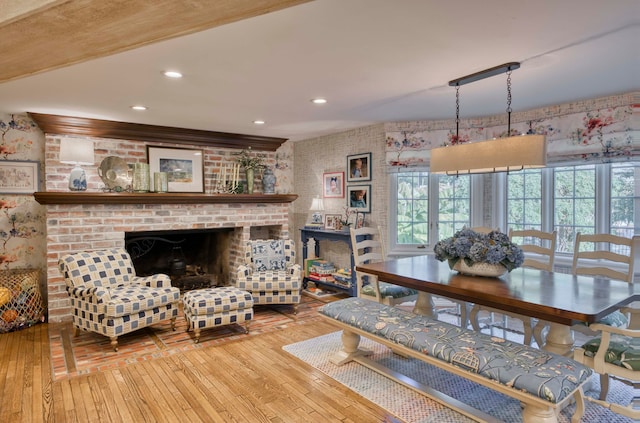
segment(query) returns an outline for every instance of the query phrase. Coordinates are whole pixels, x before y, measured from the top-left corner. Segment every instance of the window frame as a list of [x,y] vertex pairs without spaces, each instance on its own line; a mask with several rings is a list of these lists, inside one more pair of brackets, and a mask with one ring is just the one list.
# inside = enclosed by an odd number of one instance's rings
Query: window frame
[[[390,172],[388,180],[389,188],[389,224],[387,228],[388,252],[388,257],[421,255],[433,253],[433,247],[438,240],[438,222],[430,217],[438,215],[439,183],[440,175],[431,174],[428,168],[422,167],[416,167]],[[397,229],[398,197],[397,185],[399,173],[423,172],[428,173],[428,225],[428,244],[398,244],[396,235]],[[481,175],[470,175],[470,226],[483,226],[482,219],[484,215],[483,203],[484,199],[484,183]]]
[[[555,169],[561,167],[578,167],[584,165],[595,165],[595,230],[599,233],[611,233],[611,179],[613,163],[565,162],[541,168],[542,199],[541,212],[542,216],[541,223],[543,231],[550,232],[555,229],[554,214],[554,177]],[[483,220],[487,215],[490,227],[497,228],[508,234],[507,173],[469,175],[471,179],[470,191],[471,197],[471,226],[487,226]],[[404,256],[433,254],[433,246],[438,240],[438,222],[431,217],[438,215],[438,199],[439,175],[429,174],[428,244],[398,244],[396,240],[398,203],[397,190],[398,174],[408,172],[429,172],[429,168],[417,167],[401,169],[389,173],[389,222],[387,233],[389,256]],[[571,268],[573,252],[556,252],[556,265]],[[490,202],[485,210],[484,203],[485,197],[490,197]],[[640,161],[634,160],[629,162],[640,167]]]

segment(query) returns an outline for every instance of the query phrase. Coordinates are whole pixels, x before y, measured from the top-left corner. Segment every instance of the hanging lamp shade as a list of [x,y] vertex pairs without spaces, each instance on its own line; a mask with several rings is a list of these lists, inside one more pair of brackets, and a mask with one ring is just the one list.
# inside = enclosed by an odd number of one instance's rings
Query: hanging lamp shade
[[[519,171],[524,169],[546,167],[546,139],[544,135],[534,135],[515,136],[476,142],[463,143],[432,149],[430,161],[430,172],[435,174],[458,175],[482,173]],[[507,134],[511,134],[511,72],[521,66],[519,62],[510,62],[450,81],[448,85],[456,87],[456,139],[459,139],[459,86],[503,73],[507,73],[507,107],[508,119]]]
[[435,174],[458,175],[479,173],[508,172],[532,168],[546,167],[546,137],[542,135],[523,135],[476,142],[472,142],[437,148],[431,150],[431,159],[430,172]]

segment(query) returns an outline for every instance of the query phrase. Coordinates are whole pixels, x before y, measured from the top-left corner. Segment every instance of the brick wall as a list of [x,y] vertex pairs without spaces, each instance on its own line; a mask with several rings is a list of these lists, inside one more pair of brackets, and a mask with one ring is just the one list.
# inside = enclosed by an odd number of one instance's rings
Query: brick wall
[[[47,283],[49,314],[49,321],[55,322],[70,320],[71,310],[63,279],[57,267],[58,258],[67,252],[116,247],[124,247],[124,232],[181,229],[235,228],[231,236],[230,259],[231,274],[228,279],[233,281],[233,270],[240,264],[242,247],[245,241],[256,238],[289,236],[289,203],[259,204],[140,204],[132,205],[96,204],[74,205],[47,205]],[[104,158],[111,155],[122,157],[127,163],[146,162],[146,147],[144,143],[102,139],[95,139],[96,165],[83,167],[87,173],[88,191],[98,192],[103,185],[96,169]],[[58,163],[60,137],[47,135],[45,153],[46,191],[68,192],[68,176],[71,166]],[[209,191],[221,162],[233,162],[233,150],[204,149],[205,192]],[[269,165],[275,162],[275,153],[266,153]],[[259,190],[261,186],[258,180],[255,187]],[[288,192],[286,188],[280,187],[281,192]]]

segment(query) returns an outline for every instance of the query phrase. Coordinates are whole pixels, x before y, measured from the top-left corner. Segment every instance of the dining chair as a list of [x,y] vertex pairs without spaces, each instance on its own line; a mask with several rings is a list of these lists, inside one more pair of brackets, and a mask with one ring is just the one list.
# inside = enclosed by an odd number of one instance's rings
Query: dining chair
[[[356,270],[357,291],[357,296],[365,298],[374,299],[383,304],[392,306],[416,300],[419,293],[415,290],[379,281],[377,276],[369,274]],[[384,261],[386,257],[382,232],[379,227],[363,227],[358,229],[350,228],[350,232],[354,262],[355,265]]]
[[[631,238],[609,234],[585,234],[577,233],[574,248],[572,271],[573,275],[583,275],[598,276],[625,281],[632,284],[635,272],[635,250],[640,237],[636,235]],[[629,316],[627,328],[636,330],[640,328],[640,303],[635,302],[625,308]],[[593,335],[592,331],[585,331],[577,324],[576,329],[589,335]],[[604,318],[609,320],[610,315]],[[597,323],[608,323],[606,321]]]
[[640,422],[640,410],[637,403],[637,397],[631,399],[629,405],[607,402],[607,397],[610,378],[631,386],[634,390],[640,389],[640,330],[633,330],[626,328],[617,328],[597,323],[590,326],[592,330],[600,332],[597,337],[589,340],[582,346],[574,350],[574,360],[590,367],[600,374],[600,383],[601,389],[599,398],[597,399],[586,396],[587,400],[598,404],[614,412]]
[[[557,236],[557,231],[547,232],[532,229],[522,230],[517,230],[509,229],[509,239],[513,242],[518,244],[525,254],[525,259],[522,266],[549,271],[553,270],[555,258],[555,248]],[[542,330],[544,326],[540,327],[539,331],[535,332],[534,328],[536,320],[531,317],[503,311],[488,307],[477,305],[473,306],[470,314],[470,318],[472,325],[477,332],[481,330],[478,319],[478,313],[482,310],[489,311],[491,318],[490,324],[493,324],[493,313],[500,313],[503,317],[503,327],[508,327],[507,318],[511,317],[523,321],[523,327],[524,337],[523,344],[530,345],[533,337],[538,345],[542,345]]]
[[[635,377],[638,383],[638,372],[634,375],[620,370],[620,366],[629,367],[624,361],[608,365],[603,364],[602,360],[613,360],[620,342],[635,345],[636,351],[640,351],[640,343],[637,339],[636,333],[640,325],[640,310],[639,303],[635,302],[606,316],[594,324],[588,326],[582,323],[573,325],[570,329],[588,336],[599,336],[594,342],[601,342],[603,351],[589,358],[587,353],[583,353],[582,361],[591,366],[600,376],[601,391],[600,400],[604,401],[608,392],[609,376]],[[635,267],[635,249],[640,236],[634,236],[630,238],[609,234],[585,234],[577,233],[575,241],[572,268],[572,274],[579,275],[601,276],[633,283]],[[629,350],[624,354],[631,355],[633,351]],[[579,356],[581,348],[574,353]],[[617,335],[627,336],[626,340]],[[592,344],[586,343],[587,350],[590,344],[594,348]],[[611,338],[613,343],[608,344]]]

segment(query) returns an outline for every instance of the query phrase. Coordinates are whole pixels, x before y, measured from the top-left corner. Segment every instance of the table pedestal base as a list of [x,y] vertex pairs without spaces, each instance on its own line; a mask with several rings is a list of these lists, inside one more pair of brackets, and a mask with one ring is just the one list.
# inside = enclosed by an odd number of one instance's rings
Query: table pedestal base
[[549,331],[546,337],[545,342],[541,349],[572,358],[573,352],[573,347],[575,340],[572,332],[569,326],[556,323],[543,322],[539,321],[536,325],[549,325]]
[[431,294],[419,290],[418,295],[416,302],[414,306],[413,313],[427,316],[432,318],[437,319],[437,314],[435,311],[433,299]]

